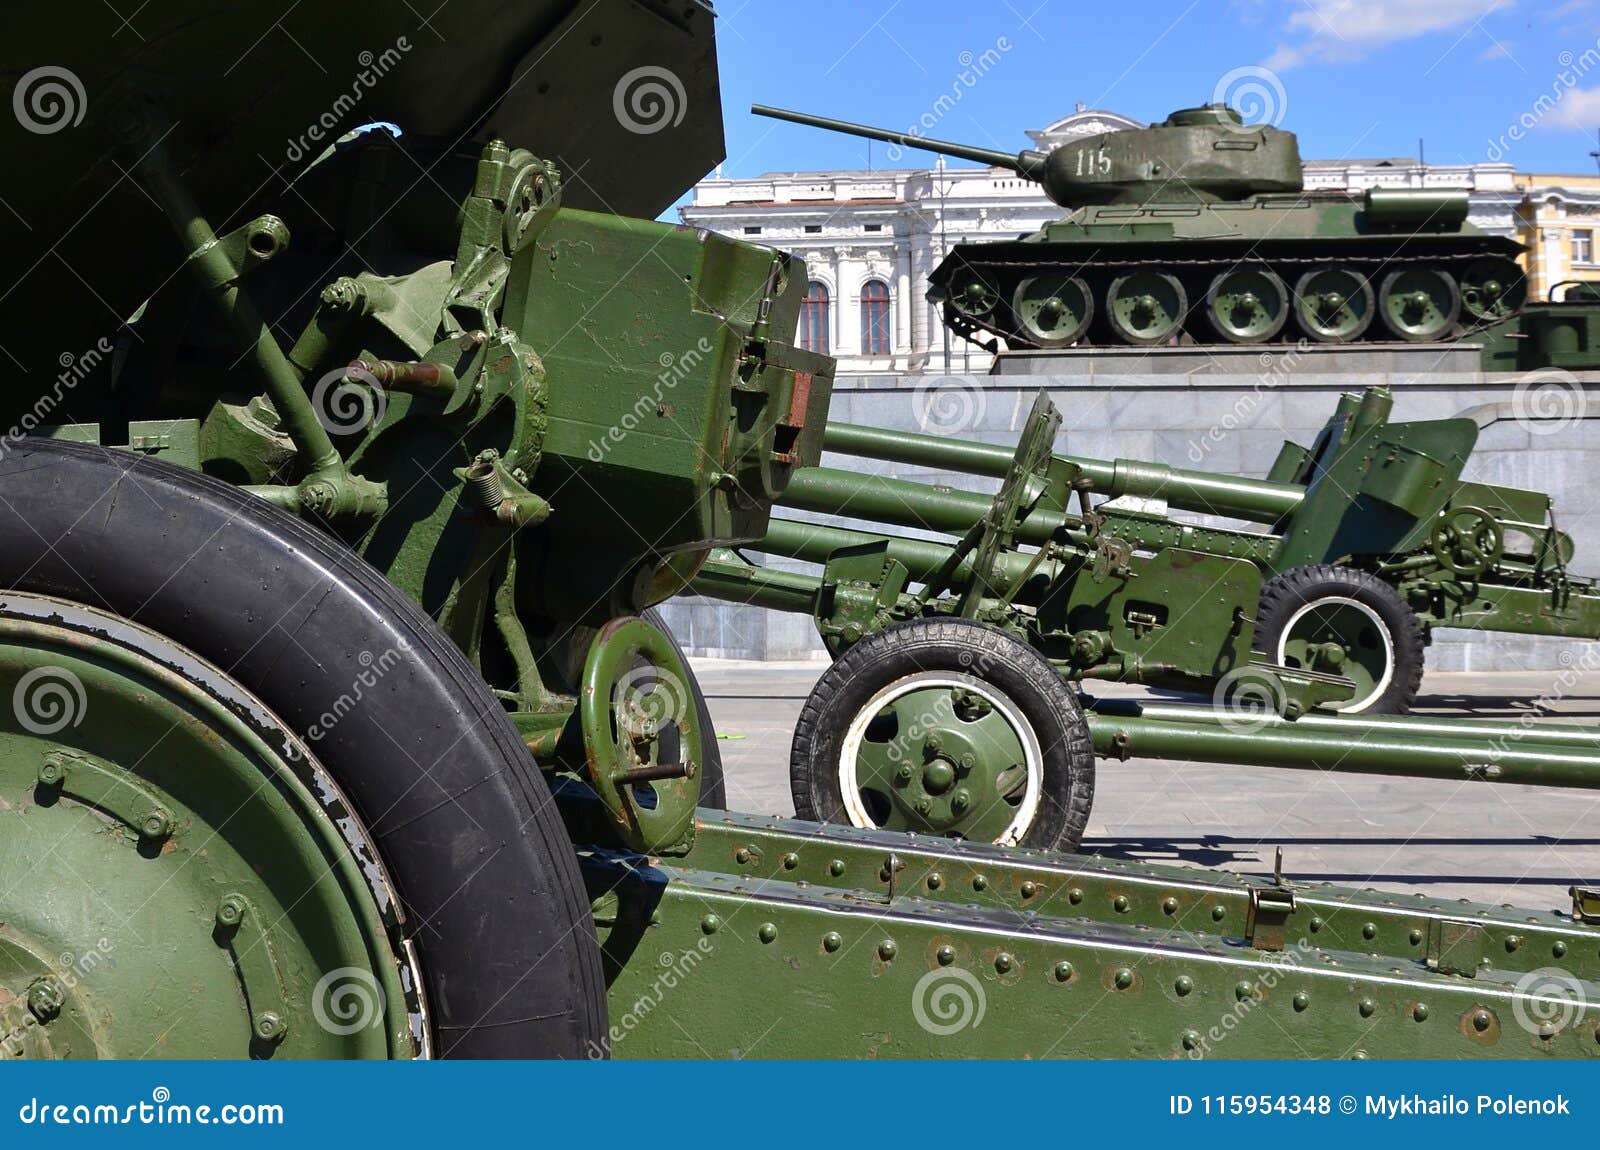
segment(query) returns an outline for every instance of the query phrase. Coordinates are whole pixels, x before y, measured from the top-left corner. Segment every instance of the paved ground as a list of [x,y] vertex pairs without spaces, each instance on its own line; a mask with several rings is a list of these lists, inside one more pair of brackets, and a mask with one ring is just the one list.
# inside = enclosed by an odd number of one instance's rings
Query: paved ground
[[[1600,886],[1600,791],[1478,784],[1135,760],[1101,763],[1085,849],[1099,854],[1269,874],[1276,846],[1284,847],[1287,876],[1545,909],[1571,906],[1566,889],[1575,882]],[[694,661],[720,733],[731,807],[754,812],[793,815],[786,770],[793,722],[823,665],[815,663],[764,663],[703,659]],[[1541,721],[1600,725],[1600,681],[1562,682],[1551,673],[1429,673],[1419,711],[1512,719],[1552,695],[1558,715]]]

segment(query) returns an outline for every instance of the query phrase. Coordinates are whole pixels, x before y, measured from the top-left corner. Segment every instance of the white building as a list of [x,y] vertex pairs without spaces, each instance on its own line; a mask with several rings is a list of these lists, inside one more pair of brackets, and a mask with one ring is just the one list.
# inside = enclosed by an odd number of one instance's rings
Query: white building
[[[961,241],[1013,238],[1036,230],[1064,213],[1035,184],[1001,168],[947,167],[941,161],[936,167],[908,170],[767,173],[757,179],[706,179],[696,186],[693,201],[679,210],[685,224],[756,241],[804,257],[813,283],[801,327],[801,343],[837,356],[841,374],[924,372],[983,372],[989,365],[988,355],[943,328],[937,307],[925,300],[929,272]],[[1362,190],[1371,186],[1466,188],[1472,193],[1470,221],[1489,232],[1518,238],[1518,208],[1525,196],[1509,163],[1440,166],[1399,159],[1305,162],[1307,189]],[[1120,114],[1080,107],[1075,112],[1028,134],[1032,147],[1047,150],[1085,135],[1146,126]]]

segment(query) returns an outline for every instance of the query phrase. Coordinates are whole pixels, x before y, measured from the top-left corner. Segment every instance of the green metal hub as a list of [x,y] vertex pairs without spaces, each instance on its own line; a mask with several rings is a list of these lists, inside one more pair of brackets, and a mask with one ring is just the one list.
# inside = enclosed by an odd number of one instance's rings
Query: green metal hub
[[1359,712],[1385,691],[1393,674],[1395,661],[1394,640],[1387,625],[1371,607],[1352,598],[1328,597],[1305,605],[1292,617],[1279,640],[1276,661],[1283,666],[1343,676],[1356,684],[1355,694],[1345,703],[1331,705],[1334,710]]
[[1085,335],[1093,318],[1094,306],[1092,291],[1084,280],[1075,276],[1052,275],[1026,278],[1019,283],[1014,293],[1012,307],[1015,322],[1030,341],[1041,347],[1064,347],[1075,343]]
[[1106,306],[1109,325],[1119,341],[1130,344],[1148,346],[1164,343],[1177,333],[1188,310],[1186,294],[1180,282],[1170,274],[1150,271],[1138,271],[1122,275],[1113,280],[1107,292]]
[[376,849],[308,746],[228,676],[158,634],[78,604],[6,593],[0,603],[0,768],[0,907],[0,1056],[78,1058],[407,1057],[427,1047],[417,973],[398,934],[397,916]]
[[1442,270],[1419,267],[1390,273],[1385,279],[1380,295],[1380,310],[1391,333],[1406,341],[1428,341],[1445,338],[1455,326],[1460,310],[1460,298],[1453,278]]
[[1283,329],[1289,314],[1288,293],[1281,278],[1269,271],[1257,268],[1242,268],[1223,273],[1214,279],[1208,292],[1207,306],[1208,318],[1214,330],[1227,341],[1235,343],[1254,343],[1272,339]]
[[1330,343],[1351,342],[1366,333],[1373,317],[1373,291],[1366,278],[1347,268],[1325,268],[1305,273],[1297,282],[1295,292],[1295,312],[1301,330],[1313,340]]
[[905,677],[880,690],[855,717],[844,737],[840,759],[840,787],[852,824],[862,828],[929,832],[981,842],[1015,844],[1026,833],[1038,808],[1042,789],[1043,751],[1032,728],[1008,697],[980,679],[963,673],[931,671]]

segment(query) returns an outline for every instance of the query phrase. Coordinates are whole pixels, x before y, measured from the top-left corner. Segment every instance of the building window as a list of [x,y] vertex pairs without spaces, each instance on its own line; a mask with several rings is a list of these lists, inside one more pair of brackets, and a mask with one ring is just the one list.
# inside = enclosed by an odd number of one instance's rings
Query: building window
[[799,331],[799,346],[803,349],[829,355],[829,294],[827,288],[820,282],[813,280],[808,285],[807,293],[802,303]]
[[883,229],[883,224],[873,224],[869,223],[864,225],[864,231],[868,233],[881,233]]
[[805,234],[821,234],[823,229],[821,225],[810,224],[804,226],[804,230]]
[[1594,264],[1594,234],[1592,230],[1583,229],[1572,231],[1572,261],[1576,264]]
[[749,225],[743,227],[743,234],[748,235],[758,235],[762,234],[762,227],[759,225]]
[[888,356],[891,352],[890,294],[888,287],[883,281],[874,279],[863,284],[861,292],[861,350],[864,355]]

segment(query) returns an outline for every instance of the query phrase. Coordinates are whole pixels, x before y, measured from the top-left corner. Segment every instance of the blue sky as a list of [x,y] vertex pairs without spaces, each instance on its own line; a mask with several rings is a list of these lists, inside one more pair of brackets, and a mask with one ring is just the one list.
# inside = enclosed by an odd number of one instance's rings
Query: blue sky
[[[1221,82],[1256,117],[1299,133],[1302,155],[1314,159],[1417,155],[1420,137],[1430,164],[1506,159],[1523,171],[1595,173],[1596,128],[1600,128],[1600,0],[1125,0],[1119,3],[1047,0],[719,0],[719,46],[728,146],[727,177],[751,176],[770,170],[866,167],[867,142],[752,117],[748,105],[760,101],[904,130],[922,121],[925,135],[1013,151],[1029,145],[1023,132],[1071,111],[1078,101],[1148,120],[1210,100]],[[879,143],[872,152],[877,167],[917,167],[932,162],[926,153],[908,152],[892,164]]]

